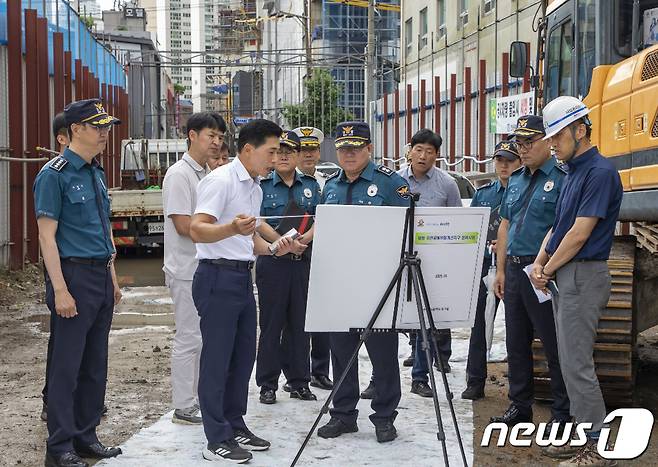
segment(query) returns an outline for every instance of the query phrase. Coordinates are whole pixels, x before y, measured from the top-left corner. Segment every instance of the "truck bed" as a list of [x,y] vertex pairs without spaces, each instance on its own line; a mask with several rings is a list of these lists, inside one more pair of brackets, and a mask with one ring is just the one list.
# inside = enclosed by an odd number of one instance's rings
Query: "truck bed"
[[109,194],[111,202],[111,207],[112,217],[149,216],[163,216],[163,210],[162,190],[109,190]]

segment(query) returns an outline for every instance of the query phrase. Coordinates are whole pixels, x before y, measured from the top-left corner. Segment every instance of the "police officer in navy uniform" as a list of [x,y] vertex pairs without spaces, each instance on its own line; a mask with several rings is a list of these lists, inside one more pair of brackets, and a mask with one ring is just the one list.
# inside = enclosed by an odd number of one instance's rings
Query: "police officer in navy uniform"
[[[373,149],[368,124],[361,122],[345,122],[337,125],[335,144],[341,170],[329,178],[323,190],[322,202],[328,204],[375,206],[409,206],[409,201],[405,196],[409,190],[407,182],[392,170],[384,166],[378,166],[369,159]],[[373,366],[373,374],[376,393],[371,405],[375,413],[369,417],[375,427],[377,442],[390,442],[398,436],[393,423],[397,415],[396,409],[401,396],[398,355],[398,334],[393,332],[378,332],[370,335],[365,344]],[[344,434],[358,431],[357,423],[359,394],[358,364],[353,364],[334,397],[330,421],[318,430],[318,435],[323,438],[334,438]],[[343,373],[359,341],[358,333],[331,333],[330,338],[334,380]]]
[[108,340],[114,305],[121,297],[113,265],[114,249],[109,218],[110,204],[104,172],[95,157],[105,149],[111,126],[121,122],[106,113],[99,98],[69,103],[64,112],[71,143],[63,154],[46,165],[38,174],[34,186],[34,196],[40,243],[46,271],[46,302],[51,312],[53,328],[52,357],[48,378],[48,433],[45,466],[78,467],[89,465],[80,457],[100,459],[118,456],[120,448],[106,447],[97,439],[96,428],[100,421],[106,387]]
[[[503,196],[512,172],[520,167],[520,160],[516,144],[511,141],[503,141],[496,145],[494,153],[494,167],[497,179],[479,188],[474,195],[470,207],[490,207],[491,213],[488,228],[487,243],[495,250],[496,241],[500,219],[500,207]],[[471,331],[466,371],[467,375],[467,387],[461,394],[462,399],[476,400],[484,397],[484,390],[487,373],[487,356],[485,312],[488,290],[484,282],[480,280],[480,285],[474,325]],[[482,270],[482,278],[487,277],[492,261],[492,253],[488,247],[485,252]],[[496,300],[496,308],[499,302]]]
[[[260,256],[256,265],[256,282],[259,294],[260,332],[256,366],[256,381],[260,389],[260,403],[275,404],[279,377],[283,367],[292,398],[309,401],[318,399],[308,388],[310,377],[310,337],[304,330],[310,266],[310,253],[307,249],[302,255],[289,254],[280,258],[273,256]],[[315,178],[296,171],[300,156],[300,139],[294,131],[284,131],[280,139],[280,148],[274,157],[274,170],[261,183],[263,198],[261,206],[261,216],[274,217],[259,225],[258,232],[263,238],[274,243],[293,225],[304,234],[311,226],[309,218],[275,218],[280,216],[309,214],[314,216],[316,207],[320,200],[320,188]],[[282,340],[284,330],[286,339],[285,346]],[[284,369],[282,359],[286,362]]]
[[[292,130],[299,136],[301,146],[300,155],[300,160],[298,166],[298,171],[315,178],[318,183],[321,191],[323,189],[327,179],[327,175],[315,168],[319,162],[321,157],[320,146],[324,139],[324,133],[318,128],[307,126],[302,126]],[[311,333],[311,348],[310,352],[311,364],[311,377],[310,386],[330,391],[333,387],[333,383],[329,377],[330,349],[329,336],[327,333]],[[286,334],[284,331],[284,340],[286,340]]]
[[543,118],[536,116],[525,116],[518,119],[518,125],[513,133],[523,166],[512,174],[503,198],[500,212],[502,218],[498,233],[497,252],[497,272],[494,287],[497,296],[505,301],[506,337],[510,406],[502,416],[490,418],[492,422],[500,422],[512,425],[523,422],[532,422],[532,405],[534,397],[532,343],[535,333],[543,344],[549,371],[552,397],[552,422],[562,423],[570,420],[568,398],[558,358],[555,324],[550,301],[539,303],[533,287],[523,268],[532,265],[539,252],[544,237],[552,226],[556,215],[556,205],[566,173],[551,155],[549,143],[544,140]]

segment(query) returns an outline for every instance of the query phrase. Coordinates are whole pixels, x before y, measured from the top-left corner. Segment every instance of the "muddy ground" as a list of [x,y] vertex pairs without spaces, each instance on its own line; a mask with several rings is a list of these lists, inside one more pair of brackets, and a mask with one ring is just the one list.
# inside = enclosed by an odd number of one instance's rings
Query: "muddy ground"
[[[40,420],[41,400],[47,341],[47,310],[43,300],[43,286],[40,269],[30,265],[23,273],[0,273],[0,466],[21,465],[33,466],[42,465],[47,434],[46,424]],[[119,444],[141,428],[149,425],[170,409],[169,359],[173,328],[165,326],[113,329],[110,339],[110,357],[106,403],[109,409],[99,428],[99,438],[108,445]],[[556,463],[541,456],[539,448],[479,447],[480,437],[490,417],[502,413],[507,406],[506,364],[490,364],[489,369],[492,381],[488,381],[485,399],[474,403],[475,449],[474,464],[479,466],[504,465],[555,465]],[[640,336],[638,340],[641,360],[636,395],[636,406],[650,408],[658,419],[658,327]],[[658,429],[654,429],[651,443],[645,455],[634,461],[619,464],[644,466],[658,465]],[[535,413],[536,421],[549,421],[548,405],[536,404]]]

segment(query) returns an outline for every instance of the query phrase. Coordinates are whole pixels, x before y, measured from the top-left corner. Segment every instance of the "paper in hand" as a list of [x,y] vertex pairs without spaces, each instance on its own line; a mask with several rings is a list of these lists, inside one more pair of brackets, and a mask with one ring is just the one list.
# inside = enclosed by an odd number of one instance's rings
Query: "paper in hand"
[[[536,295],[538,299],[539,303],[543,303],[552,299],[552,297],[550,293],[546,293],[542,290],[536,289],[532,283],[531,281],[531,284]],[[532,264],[530,264],[523,268],[524,273],[525,272],[529,279],[530,279],[530,275],[532,270]]]

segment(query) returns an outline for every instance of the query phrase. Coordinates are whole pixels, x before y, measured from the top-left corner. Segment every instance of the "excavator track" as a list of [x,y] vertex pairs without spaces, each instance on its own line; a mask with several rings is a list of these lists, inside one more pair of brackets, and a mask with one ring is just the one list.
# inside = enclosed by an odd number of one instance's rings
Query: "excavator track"
[[[612,249],[608,262],[612,283],[610,299],[600,319],[594,351],[595,366],[605,401],[609,407],[631,406],[636,370],[635,357],[635,344],[636,338],[635,319],[633,307],[633,287],[636,247],[634,237],[616,237]],[[551,400],[550,379],[543,347],[539,339],[535,338],[532,345],[534,366],[535,399],[544,401]]]

